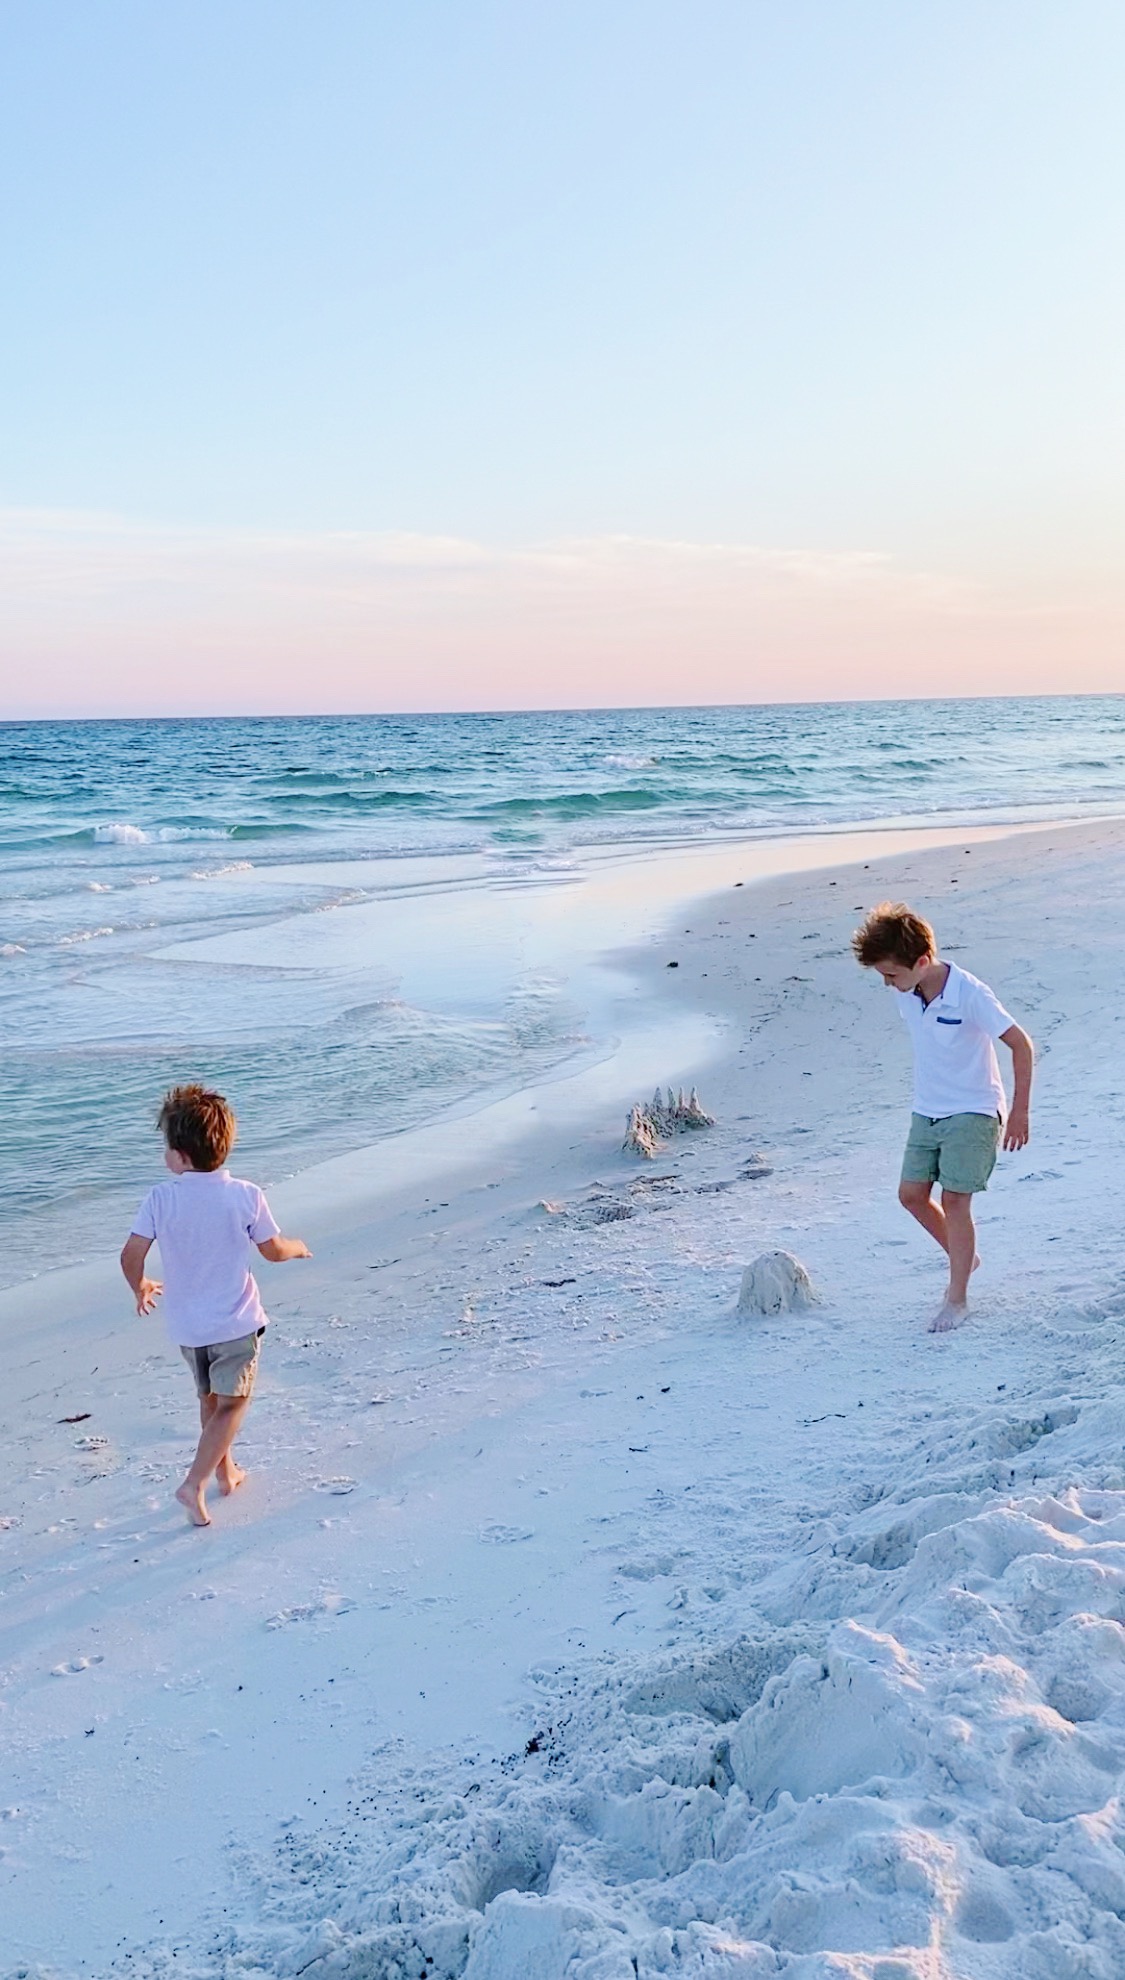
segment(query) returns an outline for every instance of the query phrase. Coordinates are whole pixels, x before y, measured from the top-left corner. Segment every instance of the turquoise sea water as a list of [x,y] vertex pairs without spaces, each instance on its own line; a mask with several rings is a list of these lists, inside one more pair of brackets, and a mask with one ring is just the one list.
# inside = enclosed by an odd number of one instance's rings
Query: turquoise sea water
[[[1125,811],[1125,697],[567,713],[0,725],[0,1037],[6,1084],[0,1143],[0,1217],[11,1276],[86,1249],[153,1165],[152,1109],[170,1079],[203,1075],[232,1092],[243,1120],[242,1166],[267,1177],[374,1138],[453,1102],[526,1078],[581,1046],[589,1019],[561,971],[527,962],[518,939],[519,902],[569,885],[589,849],[818,832],[855,822],[932,824],[1027,820]],[[348,909],[390,900],[413,902],[413,940],[425,919],[429,966],[408,994],[393,942]],[[487,981],[461,965],[487,902],[506,897],[510,955]],[[354,937],[344,946],[310,916],[338,915]]]

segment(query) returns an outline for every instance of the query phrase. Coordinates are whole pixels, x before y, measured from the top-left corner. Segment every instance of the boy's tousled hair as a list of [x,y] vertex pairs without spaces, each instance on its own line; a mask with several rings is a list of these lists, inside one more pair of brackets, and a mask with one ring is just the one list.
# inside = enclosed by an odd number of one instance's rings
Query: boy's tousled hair
[[865,967],[875,967],[881,962],[894,962],[911,969],[925,954],[937,960],[936,939],[931,925],[903,903],[884,901],[871,910],[852,937],[852,948],[858,962]]
[[199,1084],[189,1084],[171,1089],[163,1100],[157,1123],[170,1149],[185,1156],[195,1171],[212,1172],[222,1167],[235,1141],[237,1128],[234,1112],[222,1095]]

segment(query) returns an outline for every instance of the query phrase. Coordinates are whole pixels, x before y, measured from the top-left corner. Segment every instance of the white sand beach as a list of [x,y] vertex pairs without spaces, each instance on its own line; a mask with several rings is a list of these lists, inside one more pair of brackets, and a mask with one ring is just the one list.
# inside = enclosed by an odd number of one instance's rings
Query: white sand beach
[[[141,1322],[108,1255],[0,1293],[5,1438],[0,1453],[0,1974],[252,1980],[627,1980],[662,1975],[871,1980],[1118,1980],[1125,1971],[1125,1286],[1118,1200],[1125,1127],[1121,1052],[1125,822],[803,847],[788,871],[762,878],[763,848],[725,847],[652,897],[661,932],[611,965],[634,984],[638,1022],[615,1057],[293,1178],[270,1195],[284,1228],[308,1239],[315,1259],[260,1273],[272,1325],[241,1454],[251,1477],[204,1533],[189,1528],[171,1496],[192,1447],[191,1383],[156,1320]],[[909,1110],[908,1044],[886,989],[852,962],[847,940],[862,911],[889,894],[929,912],[945,951],[993,984],[1040,1053],[1031,1147],[1002,1161],[979,1214],[982,1261],[967,1327],[940,1339],[924,1329],[945,1284],[941,1259],[894,1199]],[[717,1123],[647,1163],[620,1151],[627,1101],[693,1077]],[[742,1267],[778,1246],[803,1260],[821,1297],[812,1312],[750,1321],[734,1314]]]

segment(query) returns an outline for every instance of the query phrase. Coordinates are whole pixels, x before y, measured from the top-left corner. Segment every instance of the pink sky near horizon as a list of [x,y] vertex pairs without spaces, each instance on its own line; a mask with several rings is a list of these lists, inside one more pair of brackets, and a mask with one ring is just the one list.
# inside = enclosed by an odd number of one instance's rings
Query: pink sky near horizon
[[1009,0],[870,0],[859,10],[815,0],[616,1],[527,10],[507,0],[422,10],[339,0],[327,9],[199,0],[188,10],[106,0],[94,11],[45,0],[7,13],[0,70],[0,242],[11,281],[0,316],[0,716],[590,706],[1125,689],[1125,161],[1120,111],[1125,11],[1106,0],[1068,11]]
[[0,715],[393,712],[451,709],[661,705],[953,695],[1115,691],[1125,684],[1125,585],[1048,579],[1006,584],[905,567],[889,556],[607,537],[499,549],[451,538],[348,532],[299,534],[158,528],[107,517],[12,512],[0,517],[0,648],[6,655]]

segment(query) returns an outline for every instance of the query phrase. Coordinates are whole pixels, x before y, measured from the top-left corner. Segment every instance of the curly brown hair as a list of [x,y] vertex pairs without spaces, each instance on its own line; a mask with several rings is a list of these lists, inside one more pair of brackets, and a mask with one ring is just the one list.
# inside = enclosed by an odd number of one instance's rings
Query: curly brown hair
[[870,911],[862,924],[853,934],[851,945],[857,960],[865,967],[874,967],[883,962],[893,962],[910,969],[925,955],[936,961],[938,952],[934,931],[928,922],[916,914],[905,903],[884,901]]
[[222,1095],[199,1084],[189,1084],[171,1089],[164,1097],[157,1123],[170,1149],[186,1157],[195,1171],[212,1172],[223,1166],[235,1141],[237,1128],[234,1112]]

